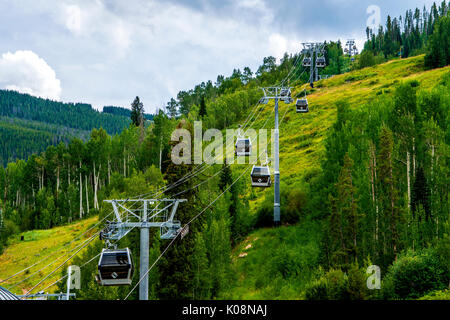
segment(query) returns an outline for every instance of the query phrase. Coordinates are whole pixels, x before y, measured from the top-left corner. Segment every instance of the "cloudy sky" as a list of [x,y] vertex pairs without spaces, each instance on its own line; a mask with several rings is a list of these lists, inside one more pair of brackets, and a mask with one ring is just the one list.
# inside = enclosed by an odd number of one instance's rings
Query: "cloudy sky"
[[398,16],[410,8],[432,5],[433,0],[276,0],[24,0],[0,0],[0,88],[15,90],[66,102],[87,102],[99,109],[106,105],[112,105],[128,107],[135,96],[139,95],[143,101],[147,112],[153,112],[157,107],[161,107],[181,90],[186,90],[203,81],[215,80],[218,74],[229,76],[233,69],[249,66],[254,72],[262,62],[263,57],[271,55],[280,58],[284,52],[295,53],[301,49],[300,42],[356,38],[360,50],[364,41],[366,24],[375,22],[373,6],[378,6],[383,24],[387,14]]

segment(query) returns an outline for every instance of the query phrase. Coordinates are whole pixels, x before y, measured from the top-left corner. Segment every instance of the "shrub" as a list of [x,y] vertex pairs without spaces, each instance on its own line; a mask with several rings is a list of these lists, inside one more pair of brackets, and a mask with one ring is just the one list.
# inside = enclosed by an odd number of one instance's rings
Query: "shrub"
[[425,64],[428,68],[432,68],[443,67],[450,64],[450,53],[448,47],[450,40],[450,17],[442,17],[438,22],[432,35],[427,49],[427,54],[425,58]]
[[370,51],[366,50],[361,54],[359,61],[359,68],[362,69],[368,67],[374,66],[376,63],[374,54]]
[[357,264],[353,264],[350,268],[348,272],[348,291],[350,299],[355,300],[365,300],[367,297],[367,290],[368,292],[366,281],[366,273],[361,269],[359,269]]
[[435,290],[441,290],[447,287],[450,279],[449,271],[439,258],[435,251],[436,250],[428,249],[417,253],[409,251],[398,259],[389,269],[382,286],[384,298],[405,299],[415,299]]
[[450,290],[444,290],[440,291],[436,291],[419,299],[420,300],[450,300]]
[[348,277],[344,272],[340,270],[336,270],[332,269],[323,276],[316,280],[306,287],[305,292],[305,298],[308,300],[345,300],[349,298],[348,283]]

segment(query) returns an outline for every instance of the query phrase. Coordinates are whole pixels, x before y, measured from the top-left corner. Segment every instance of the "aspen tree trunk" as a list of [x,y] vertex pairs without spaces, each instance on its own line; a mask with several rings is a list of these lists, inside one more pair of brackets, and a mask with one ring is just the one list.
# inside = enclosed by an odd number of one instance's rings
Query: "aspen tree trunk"
[[375,207],[376,218],[375,224],[376,222],[375,231],[375,238],[376,242],[378,241],[379,237],[379,213],[375,190],[376,172],[376,160],[375,147],[372,143],[371,146],[371,158],[372,158],[370,163],[371,169],[371,175],[372,195],[372,200]]
[[161,131],[160,144],[159,160],[159,164],[160,172],[162,172],[162,133]]
[[34,186],[32,183],[32,189],[31,187],[32,191],[33,205],[33,209],[35,209],[35,197]]
[[87,214],[89,214],[89,206],[88,191],[88,184],[87,184],[88,182],[87,175],[85,175],[85,185],[86,201],[86,206]]
[[127,157],[127,175],[130,176],[130,154],[128,154]]
[[56,195],[56,199],[58,199],[59,192],[60,180],[60,168],[58,163],[57,170],[57,180]]
[[108,158],[108,185],[110,184],[111,168],[111,161],[109,157]]
[[392,229],[392,233],[393,231],[395,237],[393,243],[393,248],[395,259],[396,262],[397,260],[397,240],[396,236],[397,228],[395,217],[395,207],[394,198],[393,171],[391,155],[389,155],[390,171],[389,169],[390,181],[390,195],[391,209]]
[[82,195],[82,190],[83,186],[82,182],[81,167],[81,160],[79,163],[79,168],[80,170],[79,175],[79,179],[80,203],[80,210],[79,214],[81,220],[83,216],[83,212]]
[[408,210],[411,211],[411,187],[410,170],[410,154],[408,150],[406,158],[407,156],[407,183],[408,201]]
[[124,146],[123,155],[123,174],[125,178],[126,176],[126,161],[125,152],[125,148]]
[[99,209],[98,199],[97,194],[99,183],[99,179],[101,168],[101,164],[99,165],[99,169],[97,174],[96,175],[95,163],[94,161],[94,207],[95,209]]
[[416,171],[416,165],[415,150],[415,138],[413,138],[413,162],[412,160],[413,164],[412,162],[413,166],[413,177],[415,177]]
[[96,208],[96,190],[97,186],[96,175],[95,160],[93,164],[93,169],[94,185],[94,201],[93,199],[94,204],[94,208]]

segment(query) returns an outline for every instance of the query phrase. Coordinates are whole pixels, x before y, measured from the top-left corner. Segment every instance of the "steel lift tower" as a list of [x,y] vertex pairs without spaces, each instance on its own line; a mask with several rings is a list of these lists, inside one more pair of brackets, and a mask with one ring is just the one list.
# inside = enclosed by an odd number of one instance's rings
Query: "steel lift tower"
[[274,155],[275,159],[274,164],[274,222],[275,226],[280,226],[280,182],[279,159],[279,118],[278,105],[280,100],[287,104],[294,102],[291,96],[291,87],[267,87],[262,89],[264,93],[264,97],[261,99],[262,103],[267,104],[269,100],[275,100],[275,120],[274,143]]
[[[128,199],[126,200],[104,200],[112,205],[114,213],[114,221],[108,222],[106,228],[100,233],[100,238],[106,241],[109,246],[113,241],[118,241],[127,235],[132,229],[136,228],[140,229],[140,279],[142,279],[139,285],[139,300],[148,300],[148,280],[149,258],[149,232],[150,228],[160,228],[160,237],[163,239],[174,239],[180,232],[183,238],[184,231],[179,221],[174,220],[176,212],[180,203],[188,201],[184,199],[140,199],[132,200]],[[131,209],[131,205],[141,204],[140,209]]]
[[344,52],[348,55],[348,56],[353,57],[353,56],[358,54],[358,50],[356,46],[355,40],[353,39],[348,39],[346,43]]
[[306,43],[302,43],[303,47],[302,54],[309,55],[310,60],[308,64],[302,64],[306,67],[310,67],[310,76],[309,83],[312,88],[314,82],[319,80],[319,74],[318,69],[325,66],[324,64],[316,63],[324,58],[323,57],[325,50],[325,43],[321,42],[308,42]]

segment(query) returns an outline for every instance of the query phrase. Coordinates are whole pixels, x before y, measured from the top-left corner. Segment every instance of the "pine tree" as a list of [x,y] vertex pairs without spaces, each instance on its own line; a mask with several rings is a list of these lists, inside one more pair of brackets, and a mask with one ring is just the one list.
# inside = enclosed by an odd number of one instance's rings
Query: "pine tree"
[[[152,300],[156,300],[157,298],[157,291],[160,284],[160,280],[159,267],[158,265],[155,265],[151,270],[148,275],[149,289],[149,299]],[[156,260],[160,255],[160,244],[159,235],[157,232],[156,234],[153,238],[152,243],[152,245],[149,252],[149,261],[151,262],[156,261]]]
[[207,112],[205,100],[205,98],[206,97],[202,96],[200,104],[199,115],[200,118],[204,118],[202,117],[206,116]]
[[344,158],[344,164],[337,185],[338,192],[339,208],[343,222],[344,239],[345,245],[347,263],[353,262],[357,262],[357,248],[358,218],[357,202],[355,198],[356,192],[352,176],[353,162],[347,153]]
[[172,118],[176,118],[176,117],[178,113],[177,107],[178,109],[178,104],[175,99],[171,98],[171,99],[168,103],[166,107],[168,115]]
[[[430,189],[427,182],[423,168],[419,167],[417,171],[415,180],[413,185],[412,194],[412,202],[411,204],[413,213],[416,213],[420,205],[422,205],[425,213],[425,218],[428,222],[431,216],[430,199]],[[420,221],[422,217],[419,217]]]
[[332,251],[332,260],[336,266],[347,267],[352,263],[357,261],[357,246],[358,220],[358,211],[355,197],[356,191],[353,183],[352,172],[353,162],[347,153],[344,157],[344,164],[335,187],[337,190],[337,198],[330,198],[331,202],[330,231],[330,237],[333,242],[331,245]]
[[384,218],[384,248],[393,254],[394,259],[396,259],[399,249],[399,234],[400,212],[397,202],[398,198],[398,191],[396,188],[396,182],[394,174],[393,159],[393,147],[394,143],[392,131],[384,125],[380,132],[380,143],[378,159],[379,171],[379,187],[382,206],[381,210]]
[[207,249],[202,234],[198,232],[195,245],[194,253],[192,257],[192,264],[194,276],[192,287],[192,299],[195,300],[210,299],[211,282],[211,278],[208,259],[207,254]]
[[131,106],[131,108],[132,108],[130,117],[132,121],[133,124],[137,127],[143,124],[143,116],[144,110],[143,103],[141,102],[139,97],[137,96],[133,102]]
[[228,186],[232,184],[232,175],[230,166],[228,164],[224,163],[222,166],[222,170],[220,174],[219,189],[222,191],[224,191],[227,187]]
[[343,263],[343,258],[345,254],[343,250],[344,244],[343,239],[342,220],[341,213],[337,207],[337,199],[330,195],[329,199],[331,206],[331,213],[329,219],[329,225],[328,229],[330,245],[329,246],[329,258],[331,266],[336,267],[341,267]]
[[[161,283],[158,294],[159,298],[164,299],[188,299],[192,297],[192,285],[194,281],[194,274],[192,264],[192,256],[194,253],[196,238],[196,234],[202,229],[204,218],[201,216],[189,225],[189,234],[182,239],[179,236],[177,239],[161,260],[160,267],[160,275]],[[189,222],[195,217],[198,212],[196,208],[197,188],[192,188],[194,181],[191,179],[169,191],[172,196],[184,190],[182,198],[187,200],[187,202],[181,203],[176,212],[176,220],[180,220],[183,225]],[[170,186],[192,171],[192,166],[184,164],[177,165],[172,162],[169,156],[165,179]],[[182,128],[185,122],[181,122],[177,128]],[[167,245],[163,240],[162,249]],[[171,142],[172,148],[177,142]],[[190,130],[192,134],[192,127],[185,127]]]

